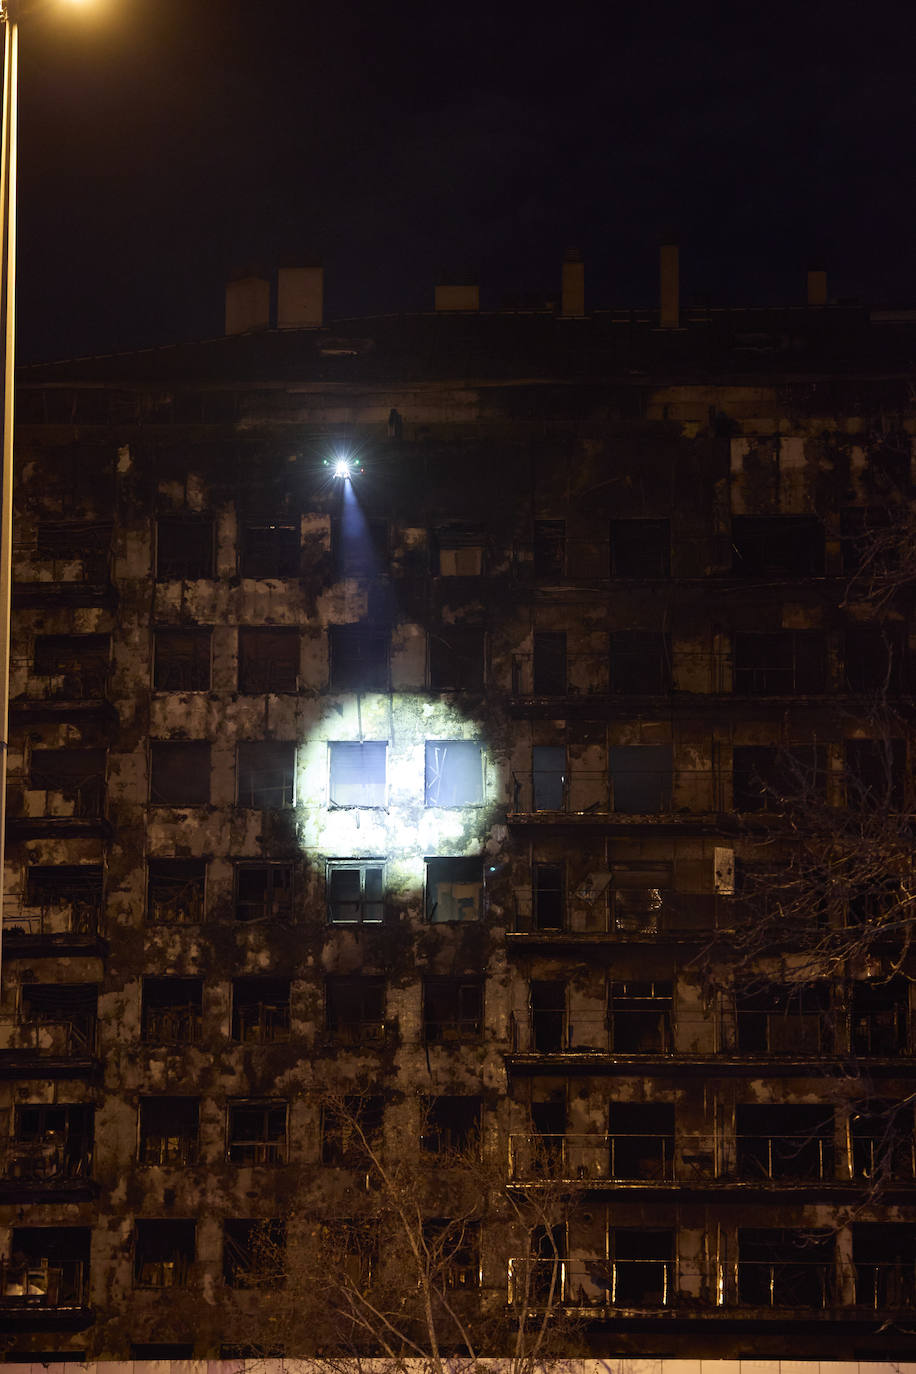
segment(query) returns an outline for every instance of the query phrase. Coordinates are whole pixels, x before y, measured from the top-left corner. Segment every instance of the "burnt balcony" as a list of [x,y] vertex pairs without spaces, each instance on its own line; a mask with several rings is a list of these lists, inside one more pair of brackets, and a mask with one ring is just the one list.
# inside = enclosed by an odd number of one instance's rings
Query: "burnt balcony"
[[9,837],[19,839],[70,835],[108,837],[111,828],[104,814],[105,790],[105,749],[33,750],[29,762],[29,772],[26,781],[8,788],[9,818],[7,824]]
[[97,987],[93,984],[33,984],[24,985],[22,1017],[0,1020],[0,1078],[44,1077],[57,1078],[88,1076],[98,1070],[97,1049]]
[[100,928],[102,909],[102,868],[98,865],[30,867],[27,886],[19,910],[5,912],[3,924],[4,948],[11,957],[52,955],[95,955],[103,952]]
[[17,544],[12,554],[16,574],[13,589],[13,606],[44,607],[59,604],[78,606],[115,605],[116,594],[111,578],[111,549],[112,527],[110,522],[40,521],[32,542]]
[[[734,904],[729,897],[712,893],[682,893],[669,886],[653,885],[648,874],[644,886],[616,886],[614,876],[606,871],[590,873],[575,890],[565,894],[561,887],[551,890],[539,885],[515,891],[516,906],[509,935],[511,943],[519,947],[537,942],[559,943],[611,938],[629,942],[635,939],[684,938],[734,927]],[[670,873],[660,880],[671,884]]]
[[11,674],[11,716],[24,722],[65,719],[116,719],[116,713],[107,698],[109,673],[110,639],[108,635],[45,636],[37,637],[34,659],[14,662]]
[[515,1306],[523,1305],[534,1309],[552,1307],[583,1310],[591,1313],[603,1309],[656,1311],[676,1307],[686,1298],[695,1305],[697,1300],[678,1290],[679,1281],[686,1283],[691,1276],[680,1270],[677,1262],[668,1255],[645,1258],[609,1258],[597,1255],[571,1258],[540,1258],[514,1257],[509,1260],[509,1302]]
[[92,1147],[84,1139],[63,1137],[11,1142],[7,1152],[0,1181],[0,1202],[76,1202],[90,1200],[96,1191],[91,1178],[92,1160]]
[[88,1309],[88,1264],[78,1260],[63,1261],[55,1263],[43,1259],[36,1262],[0,1262],[0,1308],[9,1320],[17,1314],[27,1314],[31,1319],[43,1314],[61,1316],[77,1314]]
[[568,766],[562,747],[537,746],[532,770],[512,772],[507,818],[512,825],[610,829],[616,825],[627,830],[649,818],[656,829],[661,822],[680,828],[708,823],[709,816],[725,808],[725,777],[712,769],[673,768],[671,746],[639,745],[609,748],[607,769],[584,769]]

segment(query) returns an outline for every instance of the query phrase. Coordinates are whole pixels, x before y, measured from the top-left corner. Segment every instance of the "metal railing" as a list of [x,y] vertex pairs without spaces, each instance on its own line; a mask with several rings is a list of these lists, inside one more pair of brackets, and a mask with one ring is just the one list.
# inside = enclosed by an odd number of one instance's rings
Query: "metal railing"
[[517,1182],[557,1179],[582,1182],[609,1181],[649,1183],[750,1182],[828,1181],[837,1177],[839,1160],[833,1138],[815,1131],[729,1136],[683,1136],[672,1133],[620,1131],[604,1133],[512,1133],[509,1140],[509,1175]]
[[107,664],[77,663],[49,672],[39,673],[33,670],[30,662],[21,662],[13,666],[13,681],[23,685],[15,693],[16,697],[42,701],[99,701],[105,698],[109,673]]
[[64,1017],[43,1017],[17,1019],[11,1017],[0,1019],[0,1049],[33,1051],[39,1055],[66,1058],[77,1058],[95,1054],[97,1025],[94,1017],[75,1020]]
[[[538,671],[534,653],[517,653],[512,656],[511,681],[513,695],[538,699],[621,696],[667,696],[673,693],[724,694],[733,692],[734,678],[732,654],[695,651],[674,646],[668,658],[662,656],[660,635],[658,658],[646,660],[609,649],[587,652],[568,652],[565,657],[565,676],[561,677],[562,659]],[[763,680],[756,689],[762,695],[775,695],[768,682]],[[749,690],[743,681],[741,692]]]
[[228,1163],[259,1166],[284,1164],[285,1160],[285,1145],[283,1141],[270,1141],[256,1140],[252,1141],[234,1140],[229,1143],[227,1151]]
[[668,888],[616,888],[610,886],[594,894],[571,894],[542,913],[538,909],[538,893],[533,891],[530,898],[517,896],[512,929],[515,934],[545,934],[568,932],[583,934],[675,934],[732,929],[735,917],[734,899],[728,896],[709,893],[684,893]]
[[559,1178],[585,1182],[599,1180],[670,1182],[685,1171],[681,1168],[676,1171],[674,1134],[634,1134],[630,1133],[541,1135],[537,1133],[514,1134],[509,1137],[509,1169],[511,1178],[520,1181]]
[[854,1262],[855,1280],[855,1299],[856,1305],[878,1310],[916,1307],[916,1262],[899,1260],[888,1262]]
[[[644,775],[630,774],[622,785],[618,779],[616,798],[613,774],[606,769],[539,770],[512,772],[509,812],[516,816],[540,814],[565,815],[586,818],[608,815],[653,814],[686,811],[706,813],[728,809],[731,786],[731,770],[674,768],[653,774],[648,769]],[[638,807],[630,805],[633,785],[638,785]]]
[[30,811],[30,817],[37,815],[44,818],[97,818],[102,816],[105,791],[105,780],[102,774],[92,774],[80,779],[64,779],[57,775],[32,771],[27,779],[26,790],[31,793],[44,793],[44,805],[38,812]]
[[722,1266],[733,1271],[734,1285],[738,1305],[765,1308],[791,1308],[824,1309],[833,1305],[835,1288],[835,1265],[830,1262],[783,1260],[739,1260],[736,1265]]
[[143,1040],[149,1043],[197,1043],[201,1037],[202,1017],[200,1008],[193,1005],[168,1007],[145,1007],[143,1018]]
[[185,1166],[196,1164],[198,1160],[198,1135],[166,1135],[150,1133],[142,1136],[140,1141],[139,1154],[140,1163],[144,1165],[162,1166],[179,1165]]
[[92,1152],[87,1148],[71,1149],[62,1141],[12,1144],[9,1150],[3,1171],[3,1177],[31,1183],[49,1183],[90,1177]]
[[36,1263],[0,1262],[0,1305],[7,1309],[23,1308],[70,1309],[85,1307],[88,1297],[88,1266],[82,1261],[66,1261],[55,1263],[41,1260]]
[[16,913],[4,914],[3,927],[5,933],[41,936],[62,934],[95,935],[98,931],[101,912],[101,902],[82,900],[67,902],[63,900],[59,903],[49,903],[40,907],[25,907]]
[[509,1301],[514,1305],[525,1304],[534,1307],[553,1305],[576,1307],[614,1306],[628,1308],[658,1308],[672,1306],[678,1299],[676,1262],[670,1258],[650,1259],[618,1259],[601,1256],[571,1258],[510,1258],[508,1267]]
[[763,1011],[739,1009],[735,1014],[735,1028],[730,1027],[727,1015],[723,1029],[723,1044],[739,1053],[808,1056],[834,1053],[836,1036],[833,1026],[822,1011],[801,1011],[783,1010]]
[[273,1043],[287,1040],[290,1032],[290,1009],[288,1004],[258,1003],[240,1005],[237,1009],[237,1040],[248,1043]]
[[511,1052],[535,1053],[547,1055],[573,1052],[602,1054],[669,1055],[676,1053],[673,1017],[670,1000],[659,998],[660,1006],[628,1009],[618,1003],[604,1015],[569,1015],[554,1009],[532,1010],[527,1021],[513,1019],[510,1025]]
[[348,1045],[356,1045],[384,1041],[389,1029],[389,1024],[381,1019],[341,1019],[335,1017],[329,1028],[330,1037],[338,1043]]

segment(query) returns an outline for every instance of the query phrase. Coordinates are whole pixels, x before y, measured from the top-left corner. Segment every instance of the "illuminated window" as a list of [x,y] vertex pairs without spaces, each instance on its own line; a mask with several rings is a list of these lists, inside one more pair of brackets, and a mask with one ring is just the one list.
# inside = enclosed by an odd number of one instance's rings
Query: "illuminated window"
[[328,864],[328,899],[329,919],[332,924],[352,924],[381,923],[384,918],[384,865],[378,862],[338,861]]
[[426,860],[427,882],[427,916],[429,921],[437,923],[478,920],[482,914],[483,882],[483,862],[481,857],[461,858],[430,858]]
[[475,741],[427,741],[425,765],[425,800],[427,806],[450,807],[481,804],[483,800],[483,762],[481,745]]
[[355,807],[380,808],[386,805],[386,766],[387,744],[384,740],[360,742],[333,742],[329,744],[329,803],[331,807]]

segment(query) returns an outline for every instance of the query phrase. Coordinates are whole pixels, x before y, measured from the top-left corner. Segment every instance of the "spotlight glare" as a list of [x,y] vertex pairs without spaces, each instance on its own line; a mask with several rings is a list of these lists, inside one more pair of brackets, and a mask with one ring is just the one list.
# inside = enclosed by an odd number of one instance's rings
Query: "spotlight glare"
[[346,479],[350,476],[350,469],[348,460],[341,458],[337,460],[334,471],[334,474],[337,478]]

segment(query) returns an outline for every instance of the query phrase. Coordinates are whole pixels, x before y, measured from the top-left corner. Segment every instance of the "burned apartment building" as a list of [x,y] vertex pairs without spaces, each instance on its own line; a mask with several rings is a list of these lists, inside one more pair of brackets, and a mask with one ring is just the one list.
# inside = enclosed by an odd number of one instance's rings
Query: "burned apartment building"
[[[507,1311],[552,1301],[593,1355],[912,1359],[916,1350],[916,1069],[906,886],[898,861],[912,804],[907,710],[911,513],[914,316],[828,305],[817,273],[807,303],[783,310],[683,310],[669,287],[660,311],[584,311],[581,264],[567,261],[557,306],[481,313],[474,288],[443,287],[430,314],[322,323],[317,272],[280,273],[278,328],[267,328],[267,284],[253,279],[229,287],[225,338],[24,370],[18,400],[11,706],[0,1050],[0,1320],[7,1359],[207,1357],[286,1347],[268,1321],[276,1292],[250,1281],[256,1230],[292,1259],[309,1226],[357,1228],[369,1183],[329,1102],[349,1103],[387,1155],[412,1156],[433,1175],[451,1146],[472,1141],[516,1197],[557,1183],[570,1211],[550,1232],[468,1226],[454,1286]],[[855,841],[868,879],[798,890],[797,846],[804,819]]]

